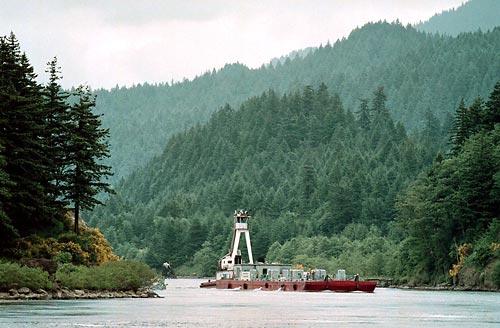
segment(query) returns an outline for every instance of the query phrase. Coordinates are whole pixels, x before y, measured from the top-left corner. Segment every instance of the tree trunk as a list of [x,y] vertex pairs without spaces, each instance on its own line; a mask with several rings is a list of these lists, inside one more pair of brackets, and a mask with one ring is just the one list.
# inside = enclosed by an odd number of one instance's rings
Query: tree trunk
[[74,232],[77,234],[79,234],[79,201],[77,201],[75,202],[74,217],[75,218],[74,225]]

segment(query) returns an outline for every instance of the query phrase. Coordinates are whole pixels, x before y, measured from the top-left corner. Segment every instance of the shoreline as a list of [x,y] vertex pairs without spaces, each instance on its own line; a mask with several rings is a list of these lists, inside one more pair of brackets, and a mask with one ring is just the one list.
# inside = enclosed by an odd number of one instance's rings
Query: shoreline
[[0,301],[23,300],[68,300],[91,299],[106,299],[129,298],[163,298],[151,289],[140,289],[136,291],[132,290],[124,291],[106,291],[82,290],[78,289],[72,290],[65,288],[50,290],[38,289],[33,291],[26,287],[24,287],[17,289],[11,289],[6,292],[0,292]]
[[490,288],[492,289],[485,288],[466,286],[419,286],[397,285],[393,285],[389,286],[376,286],[382,288],[392,288],[404,290],[410,290],[433,291],[457,291],[486,292],[500,292],[500,289]]
[[[398,285],[392,284],[385,279],[365,279],[368,281],[377,281],[377,288],[389,288],[405,290],[411,290],[434,291],[461,291],[484,292],[500,292],[500,289],[480,287],[452,285],[440,285],[432,286],[428,285],[412,286],[404,284]],[[215,281],[215,277],[204,277],[182,276],[177,277],[169,279],[193,279],[204,280],[208,281],[209,279]]]
[[[104,290],[102,291],[60,288],[55,290],[46,290],[42,289],[32,290],[26,287],[22,287],[17,289],[13,288],[8,291],[0,292],[0,303],[6,301],[20,301],[24,300],[28,301],[37,300],[88,300],[107,299],[134,298],[138,299],[153,298],[164,298],[151,289],[140,289],[136,291],[132,290],[124,291],[116,291]],[[487,292],[499,293],[499,289],[492,289],[464,286],[419,286],[397,285],[382,285],[377,288],[387,288],[405,290],[432,291]]]

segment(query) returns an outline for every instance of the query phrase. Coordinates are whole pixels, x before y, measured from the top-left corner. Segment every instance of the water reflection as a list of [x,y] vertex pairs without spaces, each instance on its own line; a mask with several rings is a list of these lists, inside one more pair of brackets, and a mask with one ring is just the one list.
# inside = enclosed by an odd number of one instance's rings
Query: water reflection
[[330,292],[312,293],[219,290],[198,288],[200,280],[170,280],[167,290],[159,292],[165,299],[127,299],[105,300],[6,302],[0,303],[0,327],[27,327],[36,326],[41,328],[56,327],[331,327],[336,325],[346,327],[357,327],[364,326],[387,327],[415,326],[417,322],[419,327],[500,327],[500,295],[495,293],[411,291],[407,290],[377,289],[374,294],[358,293],[334,293]]

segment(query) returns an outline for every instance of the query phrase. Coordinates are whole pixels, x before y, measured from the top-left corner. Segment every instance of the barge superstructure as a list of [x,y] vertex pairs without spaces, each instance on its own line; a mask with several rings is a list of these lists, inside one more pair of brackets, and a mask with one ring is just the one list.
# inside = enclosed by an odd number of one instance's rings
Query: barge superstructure
[[[322,291],[349,292],[354,291],[373,292],[377,283],[373,281],[359,281],[358,275],[352,280],[346,279],[345,270],[338,270],[335,280],[331,279],[322,268],[309,271],[293,268],[290,264],[266,263],[254,263],[248,224],[250,217],[248,211],[240,210],[234,212],[233,234],[230,251],[219,262],[219,270],[216,274],[216,279],[202,283],[199,287],[206,288],[253,290],[257,289],[264,290],[299,291]],[[239,243],[242,236],[245,237],[248,259],[248,263],[243,263]]]

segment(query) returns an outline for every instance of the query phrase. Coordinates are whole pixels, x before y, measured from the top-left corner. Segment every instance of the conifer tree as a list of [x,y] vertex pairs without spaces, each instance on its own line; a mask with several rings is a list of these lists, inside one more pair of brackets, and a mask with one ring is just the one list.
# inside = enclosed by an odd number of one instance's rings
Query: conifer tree
[[101,180],[111,175],[111,167],[101,164],[101,160],[109,156],[109,150],[107,140],[109,133],[108,129],[101,128],[101,123],[98,115],[92,113],[95,103],[95,98],[91,93],[88,87],[81,86],[76,89],[75,95],[77,99],[76,103],[71,107],[70,116],[73,125],[73,129],[70,134],[68,160],[69,167],[65,170],[65,178],[67,186],[66,200],[70,202],[74,205],[74,229],[75,233],[79,233],[79,218],[81,209],[92,209],[95,205],[103,203],[96,197],[100,192],[112,192],[109,184]]
[[484,120],[485,124],[491,129],[495,124],[500,123],[500,81],[498,81],[490,95],[485,107]]
[[25,54],[21,53],[19,43],[12,32],[9,37],[3,39],[1,43],[2,60],[0,72],[2,86],[0,90],[0,95],[2,130],[4,149],[3,153],[6,160],[5,171],[12,183],[8,191],[10,195],[3,206],[6,213],[13,221],[14,225],[19,231],[23,235],[34,229],[45,228],[51,221],[51,206],[45,188],[48,176],[47,159],[44,153],[44,114],[42,108],[41,88],[36,81],[36,75]]
[[382,115],[387,116],[389,115],[388,110],[386,106],[387,97],[384,91],[384,87],[380,85],[373,94],[372,109],[376,116]]
[[469,136],[476,133],[481,129],[483,128],[484,118],[484,104],[483,100],[479,97],[477,97],[473,102],[471,106],[468,109],[468,114],[470,123]]
[[358,123],[361,128],[367,131],[370,127],[370,110],[368,104],[368,99],[365,99],[365,98],[360,100],[360,105],[359,109],[357,113],[358,115]]
[[301,197],[302,209],[303,213],[309,214],[311,210],[312,205],[313,197],[316,187],[316,181],[314,169],[312,165],[306,163],[302,168],[301,175],[301,180],[302,190]]
[[48,190],[56,206],[62,208],[64,204],[63,198],[64,192],[64,170],[67,165],[67,157],[70,128],[69,106],[67,101],[70,94],[63,90],[59,83],[60,78],[60,68],[57,63],[57,58],[55,57],[48,63],[46,72],[49,73],[49,81],[44,90],[44,107],[46,114],[46,154],[50,160],[50,178]]
[[18,235],[17,229],[13,226],[12,220],[8,217],[4,210],[4,205],[8,200],[10,195],[9,190],[12,183],[4,170],[5,164],[5,159],[2,154],[3,148],[0,143],[0,245],[4,244],[11,240]]
[[313,86],[308,85],[304,87],[303,91],[302,100],[302,104],[305,116],[306,115],[310,115],[313,109],[314,105],[314,91],[312,87]]
[[456,111],[452,130],[452,134],[450,136],[450,141],[452,145],[452,151],[455,155],[461,148],[461,145],[464,143],[468,136],[468,131],[470,127],[470,122],[467,113],[468,110],[463,99],[462,98]]
[[8,53],[7,45],[5,37],[0,37],[0,245],[4,241],[9,240],[12,235],[17,235],[17,231],[12,224],[12,222],[5,212],[4,208],[9,199],[10,194],[9,189],[12,183],[5,171],[6,162],[4,154],[5,132],[7,128],[7,122],[5,114],[7,110],[7,92],[9,84],[7,78],[7,71],[5,65],[7,59]]
[[460,151],[465,141],[472,135],[480,130],[483,126],[484,114],[482,98],[477,98],[470,107],[466,107],[464,101],[462,99],[456,112],[453,132],[451,136],[452,146],[452,151],[455,155]]

